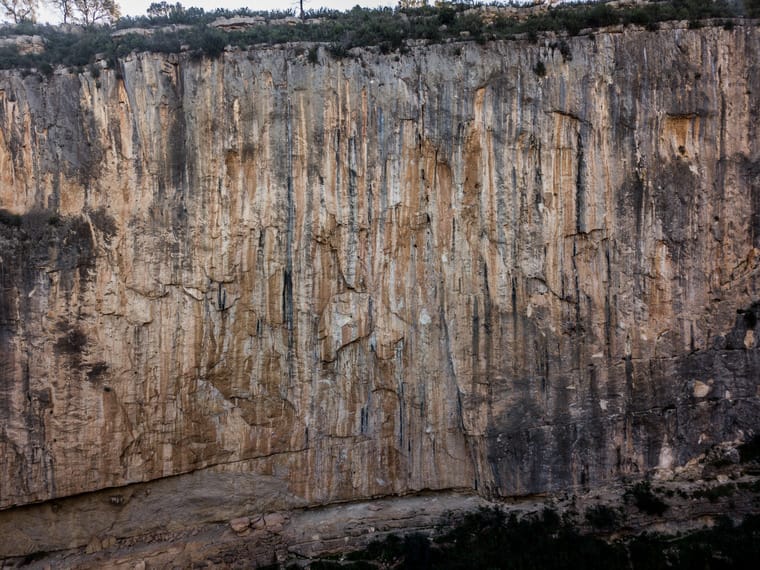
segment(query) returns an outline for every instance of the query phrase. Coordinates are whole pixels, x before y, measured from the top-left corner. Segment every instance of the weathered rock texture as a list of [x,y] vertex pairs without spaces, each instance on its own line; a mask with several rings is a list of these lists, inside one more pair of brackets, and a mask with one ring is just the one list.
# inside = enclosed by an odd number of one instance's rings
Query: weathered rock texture
[[[497,496],[586,487],[657,468],[671,471],[717,442],[740,439],[759,425],[760,208],[760,30],[754,26],[638,32],[571,38],[569,59],[549,41],[428,46],[398,57],[365,51],[336,62],[321,49],[319,64],[310,64],[302,47],[226,53],[216,61],[161,55],[135,55],[97,78],[61,72],[49,79],[6,72],[0,78],[0,207],[22,216],[3,215],[0,238],[0,507],[9,507],[201,470],[233,492],[231,473],[252,474],[277,484],[291,507],[431,489],[470,489]],[[533,72],[539,60],[547,66],[545,77]]]

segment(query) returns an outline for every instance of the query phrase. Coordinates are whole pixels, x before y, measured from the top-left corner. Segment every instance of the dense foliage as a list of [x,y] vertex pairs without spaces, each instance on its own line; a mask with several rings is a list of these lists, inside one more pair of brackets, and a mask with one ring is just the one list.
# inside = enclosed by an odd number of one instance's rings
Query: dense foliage
[[744,5],[746,9],[747,15],[754,18],[760,17],[760,0],[744,0]]
[[647,480],[636,484],[626,492],[625,496],[626,500],[631,500],[636,507],[641,511],[648,514],[658,516],[664,514],[668,509],[668,505],[653,492],[651,485]]
[[740,525],[735,525],[728,519],[721,519],[716,526],[685,535],[671,536],[645,534],[625,540],[609,542],[597,537],[580,533],[572,526],[562,521],[554,511],[547,510],[540,515],[519,520],[513,516],[508,518],[499,510],[486,509],[468,516],[452,530],[433,541],[420,534],[400,538],[392,535],[382,541],[374,542],[365,550],[349,554],[341,560],[320,560],[309,565],[311,569],[349,569],[386,568],[409,569],[458,569],[483,568],[519,570],[526,569],[626,569],[703,569],[754,568],[760,552],[760,516],[748,516]]
[[739,446],[740,460],[743,462],[760,461],[760,435],[755,435],[754,437]]
[[[346,12],[322,10],[308,12],[303,19],[294,18],[292,12],[257,12],[245,9],[235,11],[219,10],[208,12],[198,8],[185,8],[180,4],[155,3],[146,16],[121,18],[112,27],[98,26],[70,29],[36,25],[26,22],[0,29],[0,36],[37,35],[44,37],[45,50],[38,54],[23,54],[13,45],[0,48],[0,68],[26,68],[48,73],[57,65],[81,68],[97,60],[115,61],[133,51],[174,52],[188,51],[197,55],[218,56],[228,46],[245,48],[260,44],[271,45],[297,41],[325,43],[334,56],[347,56],[354,47],[375,46],[385,53],[405,49],[409,40],[439,42],[455,40],[484,42],[493,39],[512,39],[518,36],[536,39],[539,32],[550,31],[563,35],[576,35],[584,29],[615,25],[642,25],[654,30],[660,21],[687,20],[697,26],[705,19],[723,19],[757,13],[758,0],[665,0],[626,6],[597,2],[578,4],[565,4],[542,11],[532,11],[530,17],[516,17],[514,12],[484,7],[474,10],[471,3],[440,3],[435,7],[365,9],[358,7]],[[260,17],[263,23],[244,30],[223,32],[210,25],[217,18],[235,16]],[[133,28],[150,28],[151,34],[128,33],[114,38],[113,30],[126,31]],[[572,57],[569,51],[562,56]],[[317,57],[309,59],[316,64]]]

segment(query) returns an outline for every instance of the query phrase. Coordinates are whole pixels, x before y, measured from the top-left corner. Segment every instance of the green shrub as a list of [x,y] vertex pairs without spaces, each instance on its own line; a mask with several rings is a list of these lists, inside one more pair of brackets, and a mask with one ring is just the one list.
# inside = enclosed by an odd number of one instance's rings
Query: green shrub
[[318,52],[318,48],[317,46],[313,46],[309,49],[307,58],[309,63],[316,65],[319,61]]
[[744,5],[747,15],[751,17],[756,18],[760,17],[760,0],[744,0]]
[[227,36],[221,31],[211,28],[207,28],[202,30],[200,34],[195,38],[197,42],[195,45],[190,46],[198,49],[204,54],[213,59],[218,57],[224,50],[227,44]]
[[51,77],[54,73],[54,69],[52,65],[48,62],[44,62],[39,65],[38,70],[43,76],[47,77]]
[[0,209],[0,224],[12,227],[21,227],[22,223],[22,217],[9,211],[4,209]]
[[619,17],[618,13],[606,4],[602,3],[593,6],[588,12],[584,20],[585,27],[602,27],[614,25],[619,23]]
[[738,483],[738,487],[743,490],[748,490],[754,493],[760,493],[760,479],[750,482],[743,481]]
[[595,505],[586,509],[585,516],[586,523],[596,529],[607,530],[615,528],[618,524],[619,520],[619,516],[617,511],[610,507],[605,505]]
[[741,462],[744,463],[760,460],[760,434],[754,436],[749,440],[741,444],[738,448]]
[[702,490],[698,490],[693,493],[693,498],[707,498],[712,503],[717,502],[720,498],[729,497],[734,494],[736,489],[733,483],[729,483]]
[[567,41],[563,39],[557,45],[564,62],[571,61],[573,57],[572,52],[570,46]]
[[328,53],[335,59],[341,59],[349,57],[349,52],[347,48],[343,44],[339,43],[331,43],[327,48]]
[[625,496],[626,500],[632,500],[635,506],[641,511],[647,514],[660,516],[669,509],[668,505],[653,493],[650,482],[644,481],[638,483],[630,489],[626,491]]

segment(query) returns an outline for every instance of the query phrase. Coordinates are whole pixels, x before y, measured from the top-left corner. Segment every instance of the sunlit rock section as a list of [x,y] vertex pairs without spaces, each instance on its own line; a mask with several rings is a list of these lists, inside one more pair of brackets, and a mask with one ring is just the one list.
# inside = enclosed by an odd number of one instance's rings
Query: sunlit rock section
[[738,25],[731,29],[636,31],[571,38],[562,52],[552,41],[422,46],[401,55],[364,50],[337,61],[322,48],[314,65],[301,47],[226,52],[216,61],[171,55],[134,55],[96,77],[59,71],[50,78],[5,71],[0,78],[0,473],[0,507],[8,507],[211,468],[266,477],[298,506],[433,489],[473,489],[486,495],[512,495],[588,486],[655,469],[666,475],[717,442],[741,439],[758,426],[760,195],[760,30]]

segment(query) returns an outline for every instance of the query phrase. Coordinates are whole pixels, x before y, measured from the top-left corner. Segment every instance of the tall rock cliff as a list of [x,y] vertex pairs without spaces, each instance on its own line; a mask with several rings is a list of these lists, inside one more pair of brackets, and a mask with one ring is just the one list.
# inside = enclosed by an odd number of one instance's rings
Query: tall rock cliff
[[760,329],[760,28],[751,26],[606,33],[571,38],[561,50],[555,41],[430,45],[392,56],[367,49],[337,61],[321,48],[315,65],[301,46],[225,52],[218,60],[151,54],[134,55],[96,77],[59,70],[52,78],[3,71],[0,82],[0,294],[0,509],[194,472],[202,474],[205,487],[226,494],[258,483],[268,489],[246,498],[251,504],[311,505],[431,489],[471,489],[488,496],[509,496],[591,486],[654,470],[674,470],[718,442],[744,439],[760,426]]

